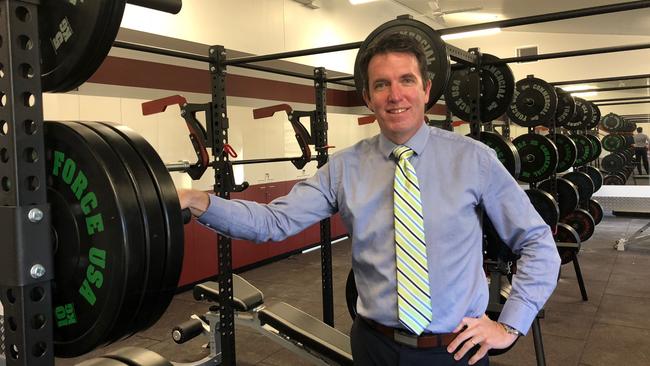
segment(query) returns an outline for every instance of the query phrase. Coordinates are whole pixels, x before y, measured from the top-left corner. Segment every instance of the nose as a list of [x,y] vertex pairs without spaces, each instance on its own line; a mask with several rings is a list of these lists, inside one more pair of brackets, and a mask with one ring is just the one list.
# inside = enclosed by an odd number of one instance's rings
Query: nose
[[389,102],[396,102],[401,100],[402,98],[402,92],[401,87],[397,84],[393,84],[390,86],[388,98],[389,97]]

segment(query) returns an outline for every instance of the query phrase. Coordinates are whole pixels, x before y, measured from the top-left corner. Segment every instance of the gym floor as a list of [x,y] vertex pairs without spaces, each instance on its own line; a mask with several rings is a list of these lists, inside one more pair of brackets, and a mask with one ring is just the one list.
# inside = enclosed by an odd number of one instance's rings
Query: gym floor
[[[557,288],[545,307],[545,318],[540,321],[547,365],[591,365],[607,365],[646,366],[650,364],[650,249],[650,243],[621,252],[612,248],[616,240],[631,234],[646,224],[650,219],[605,216],[591,239],[583,245],[579,259],[589,298],[587,302],[582,301],[573,266],[569,264],[562,267],[561,277]],[[267,303],[284,301],[318,318],[322,315],[321,292],[320,251],[312,252],[292,257],[240,274],[263,292]],[[183,345],[176,345],[171,339],[170,333],[173,326],[187,320],[192,313],[204,313],[208,307],[205,303],[196,302],[189,291],[177,295],[165,314],[155,326],[130,338],[76,359],[57,359],[56,365],[72,365],[83,359],[94,357],[127,345],[148,348],[175,362],[188,362],[198,360],[208,353],[200,349],[206,339],[199,337]],[[236,333],[237,365],[310,365],[307,362],[251,329],[237,326]],[[345,282],[350,266],[350,242],[346,240],[333,245],[333,257],[335,321],[336,328],[347,334],[351,324],[345,302]],[[505,354],[491,358],[491,365],[498,366],[515,365],[519,366],[536,365],[532,332],[518,341],[514,348]]]

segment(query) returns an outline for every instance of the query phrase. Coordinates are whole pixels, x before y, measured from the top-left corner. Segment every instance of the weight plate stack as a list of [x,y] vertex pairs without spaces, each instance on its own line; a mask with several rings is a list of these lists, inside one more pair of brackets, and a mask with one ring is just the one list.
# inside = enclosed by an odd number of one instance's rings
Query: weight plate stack
[[177,191],[164,163],[153,147],[141,136],[128,127],[122,125],[102,122],[105,125],[111,128],[123,137],[139,154],[151,178],[155,184],[159,198],[158,202],[163,216],[165,227],[165,250],[166,255],[164,261],[165,269],[162,275],[162,287],[153,295],[157,297],[157,305],[150,309],[151,316],[147,326],[151,325],[162,316],[168,306],[171,302],[176,290],[182,269],[184,249],[184,226]]
[[526,192],[533,206],[545,222],[553,229],[558,222],[560,213],[558,204],[551,194],[539,189],[527,189]]
[[519,154],[513,143],[508,140],[496,132],[488,131],[482,131],[480,134],[480,141],[495,150],[498,159],[505,167],[512,176],[516,179],[519,177],[521,169],[521,163]]
[[521,162],[521,173],[518,180],[528,183],[537,182],[545,179],[549,177],[555,172],[558,162],[558,152],[554,143],[548,138],[544,136],[535,134],[524,134],[514,139],[513,142],[519,154]]
[[588,202],[594,192],[594,186],[593,182],[588,174],[583,172],[578,171],[575,171],[564,174],[562,177],[570,181],[575,184],[578,190],[579,200],[579,204]]
[[142,298],[146,254],[142,244],[145,239],[142,215],[129,173],[109,146],[88,129],[75,123],[45,122],[44,127],[46,145],[48,196],[52,212],[52,233],[55,250],[55,279],[53,283],[54,331],[55,354],[60,357],[74,357],[86,353],[109,340],[109,335],[118,324],[128,323],[132,309],[137,308]]
[[106,57],[117,35],[126,3],[124,0],[103,0],[87,1],[49,0],[42,2],[38,15],[41,62],[41,78],[43,91],[62,92],[73,90],[86,81],[99,67]]
[[560,222],[567,224],[574,228],[577,233],[578,233],[581,243],[583,243],[589,239],[593,235],[595,228],[595,222],[592,216],[586,210],[578,208],[566,216],[561,219],[560,218]]
[[603,215],[603,209],[599,202],[593,199],[589,200],[588,210],[594,220],[596,226],[597,225],[602,221]]
[[586,100],[578,97],[574,97],[576,108],[576,113],[575,117],[572,121],[568,121],[564,126],[567,130],[572,130],[572,131],[588,129],[592,121],[594,112]]
[[581,166],[587,164],[592,159],[593,155],[593,146],[591,140],[584,135],[576,135],[574,134],[569,136],[576,144],[577,153],[575,162],[575,166]]
[[616,132],[620,130],[623,126],[624,121],[622,117],[611,112],[601,118],[600,128],[608,132]]
[[558,246],[558,252],[560,256],[562,264],[567,264],[571,262],[576,254],[580,251],[581,242],[578,234],[574,228],[567,224],[562,223],[558,223],[556,233],[554,236],[555,242],[566,243],[576,243],[580,245],[576,248],[567,248]]
[[623,154],[616,153],[612,153],[605,156],[601,161],[601,165],[604,171],[611,173],[615,173],[623,170],[626,164],[625,159]]
[[568,121],[572,121],[575,117],[576,110],[575,106],[575,102],[573,96],[569,93],[558,87],[555,87],[555,90],[558,97],[558,103],[555,118],[555,126],[560,127],[564,126]]
[[[493,121],[504,114],[508,107],[512,99],[515,84],[513,73],[507,64],[499,65],[484,65],[480,68],[479,73],[481,85],[480,120],[485,123]],[[470,93],[474,89],[472,85],[473,81],[470,77],[469,67],[455,70],[451,74],[448,86],[445,92],[445,103],[454,115],[465,121],[471,121],[472,117],[472,100],[476,98]],[[493,62],[499,60],[499,58],[489,54],[482,54],[482,58],[483,62]]]
[[604,136],[602,142],[602,148],[609,152],[613,152],[618,151],[624,148],[626,144],[625,138],[621,135],[617,134],[609,134]]
[[623,177],[616,175],[609,174],[611,175],[606,175],[603,179],[603,185],[625,185],[626,179]]
[[594,193],[598,191],[601,187],[603,184],[603,176],[601,172],[601,171],[594,167],[587,165],[582,167],[578,168],[578,171],[581,171],[587,173],[590,177],[591,178],[594,185]]
[[540,125],[547,124],[551,119],[555,118],[558,100],[554,87],[543,80],[532,77],[527,77],[516,82],[512,102],[506,112],[511,121],[523,127],[534,127]]
[[356,90],[359,96],[363,98],[363,91],[365,87],[361,74],[361,59],[365,53],[365,51],[385,35],[396,33],[406,34],[416,39],[422,46],[426,53],[427,59],[427,72],[428,78],[431,82],[431,88],[425,110],[429,110],[439,99],[446,89],[451,72],[449,55],[447,53],[446,43],[441,39],[439,33],[426,24],[412,19],[400,18],[385,23],[380,26],[371,32],[369,36],[363,41],[358,51],[354,66],[355,84]]
[[[579,203],[579,197],[578,190],[575,184],[564,178],[558,178],[555,180],[555,184],[557,195],[557,201],[559,208],[561,218],[566,216],[577,208]],[[552,187],[553,183],[550,178],[538,184],[537,188],[549,193],[552,195],[554,191]]]
[[583,135],[588,138],[591,142],[592,143],[591,156],[589,162],[594,161],[599,158],[602,152],[602,147],[601,142],[598,138],[598,137],[593,135],[589,133]]
[[597,127],[599,123],[601,118],[601,114],[600,110],[597,105],[589,101],[586,101],[586,104],[591,111],[590,119],[586,121],[586,122],[585,126],[587,130],[592,129]]
[[555,142],[558,150],[558,163],[556,172],[558,173],[566,171],[574,165],[577,155],[577,150],[576,145],[571,138],[566,135],[558,134],[556,133],[547,135],[548,138]]
[[111,332],[110,341],[116,340],[132,332],[142,330],[152,325],[151,316],[162,303],[158,293],[164,286],[162,278],[165,269],[166,247],[165,225],[160,206],[160,198],[157,192],[158,188],[151,178],[141,157],[125,139],[115,131],[106,125],[96,122],[83,122],[82,125],[91,129],[105,141],[114,151],[131,176],[142,214],[145,231],[145,238],[143,242],[147,255],[145,263],[143,267],[146,274],[143,284],[144,288],[142,299],[138,307],[127,309],[132,317],[127,323],[117,324],[115,329]]

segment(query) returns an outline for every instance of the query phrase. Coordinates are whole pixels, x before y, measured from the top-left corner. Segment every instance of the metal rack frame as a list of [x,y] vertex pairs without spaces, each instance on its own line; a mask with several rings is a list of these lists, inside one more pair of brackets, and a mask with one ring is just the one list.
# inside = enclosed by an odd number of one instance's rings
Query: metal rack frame
[[[6,365],[54,365],[51,298],[52,294],[50,282],[54,272],[49,229],[49,214],[45,191],[45,173],[44,158],[33,162],[23,161],[21,153],[31,148],[39,157],[44,155],[42,100],[40,80],[40,60],[38,46],[38,0],[0,0],[0,36],[5,41],[0,47],[0,62],[3,66],[4,75],[0,77],[0,91],[4,97],[0,111],[0,149],[2,156],[0,163],[0,221],[6,223],[0,245],[0,298],[4,306]],[[362,42],[261,56],[246,57],[228,60],[223,46],[212,46],[208,57],[122,42],[115,42],[114,46],[201,61],[209,62],[212,81],[212,111],[211,118],[215,176],[215,193],[228,198],[229,160],[221,148],[227,141],[228,126],[225,79],[226,67],[230,65],[314,80],[317,87],[317,106],[321,103],[319,124],[327,131],[324,91],[328,82],[349,86],[350,77],[336,77],[329,80],[321,74],[307,75],[250,64],[254,62],[358,48]],[[645,0],[560,12],[440,30],[440,35],[497,27],[504,28],[650,7],[650,1]],[[221,301],[223,365],[236,365],[235,353],[233,313],[230,301]],[[220,274],[219,280],[224,300],[232,299],[232,281],[230,249],[230,239],[221,237],[218,256]],[[646,48],[650,45],[633,45],[614,48],[556,53],[545,55],[545,59]],[[454,61],[472,65],[478,63],[475,55],[448,45],[448,51]],[[20,19],[14,9],[23,6],[31,15],[31,21]],[[32,39],[24,48],[13,37],[17,32]],[[319,150],[319,166],[326,162],[327,152]],[[323,256],[323,271],[327,272],[326,263],[331,264],[331,257]],[[526,58],[510,58],[508,62],[532,61]],[[29,64],[31,72],[24,72],[23,64]],[[328,224],[321,224],[322,235]],[[324,280],[323,291],[330,291]]]

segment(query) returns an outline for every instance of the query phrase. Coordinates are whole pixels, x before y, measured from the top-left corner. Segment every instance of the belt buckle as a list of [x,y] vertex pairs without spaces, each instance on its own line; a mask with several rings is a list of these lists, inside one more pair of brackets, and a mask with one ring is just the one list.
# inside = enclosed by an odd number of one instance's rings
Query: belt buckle
[[418,348],[418,336],[399,330],[395,330],[394,333],[394,340],[398,343],[415,348]]

